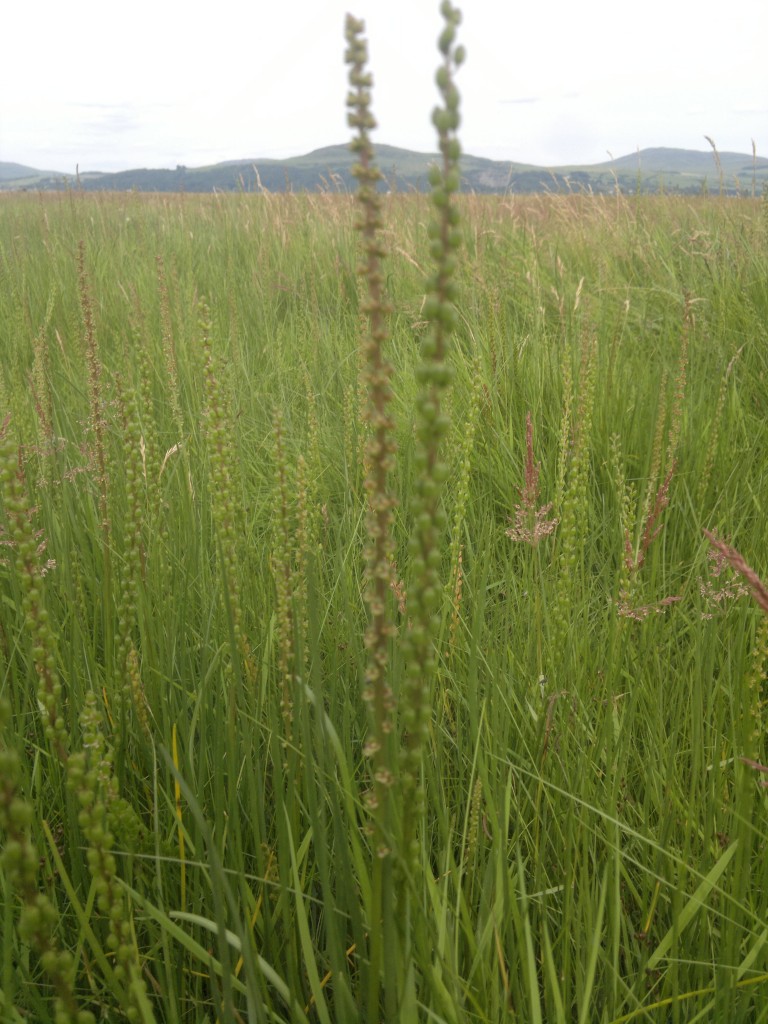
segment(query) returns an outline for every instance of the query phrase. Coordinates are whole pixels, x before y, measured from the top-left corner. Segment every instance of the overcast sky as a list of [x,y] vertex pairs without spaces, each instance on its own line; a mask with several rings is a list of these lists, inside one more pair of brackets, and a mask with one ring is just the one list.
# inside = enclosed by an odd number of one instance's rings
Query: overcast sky
[[[440,0],[231,0],[198,6],[188,0],[77,0],[11,0],[3,9],[0,50],[0,159],[63,172],[151,167],[198,166],[229,159],[291,156],[347,140],[343,22],[347,10],[365,19],[374,79],[375,141],[425,151],[436,148],[429,115],[437,97],[433,83]],[[461,36],[469,55],[457,81],[462,95],[462,144],[471,154],[545,165],[598,162],[655,145],[707,150],[706,134],[724,151],[751,152],[753,138],[759,155],[768,156],[768,0],[708,4],[699,0],[464,0]]]

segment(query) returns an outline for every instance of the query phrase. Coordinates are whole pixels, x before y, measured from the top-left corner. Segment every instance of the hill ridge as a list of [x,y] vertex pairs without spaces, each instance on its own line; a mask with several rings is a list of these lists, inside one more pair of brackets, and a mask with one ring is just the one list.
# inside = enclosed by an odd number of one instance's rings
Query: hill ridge
[[[581,191],[598,193],[641,190],[692,193],[722,190],[729,194],[758,192],[768,184],[768,158],[729,151],[717,152],[669,147],[650,147],[596,164],[544,166],[509,160],[498,160],[466,154],[461,157],[462,189],[481,193]],[[322,147],[291,158],[255,158],[224,161],[202,167],[142,168],[113,172],[88,171],[75,175],[37,170],[23,164],[0,162],[0,190],[57,190],[78,187],[86,191],[187,191],[191,192],[238,191],[346,191],[355,188],[351,170],[356,158],[346,143]],[[386,187],[391,190],[426,191],[429,165],[440,158],[437,152],[416,151],[381,143],[376,148]]]

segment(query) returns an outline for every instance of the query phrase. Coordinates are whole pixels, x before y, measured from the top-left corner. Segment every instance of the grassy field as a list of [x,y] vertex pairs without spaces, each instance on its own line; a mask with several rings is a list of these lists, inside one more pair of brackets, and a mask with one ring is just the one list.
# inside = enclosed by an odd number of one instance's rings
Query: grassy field
[[[461,238],[451,282],[457,311],[437,413],[424,392],[435,313],[427,297],[436,254],[428,197],[386,195],[381,212],[391,389],[371,368],[353,196],[87,196],[75,193],[0,199],[0,419],[2,423],[0,686],[5,724],[0,752],[0,1017],[3,1021],[282,1022],[576,1022],[768,1022],[768,794],[765,788],[767,619],[750,594],[758,582],[731,550],[710,545],[704,528],[731,545],[765,579],[768,493],[768,207],[754,200],[566,196],[457,198]],[[392,391],[385,417],[396,452],[384,460],[392,540],[376,532],[376,417],[368,398]],[[441,490],[432,484],[430,422],[440,423]]]

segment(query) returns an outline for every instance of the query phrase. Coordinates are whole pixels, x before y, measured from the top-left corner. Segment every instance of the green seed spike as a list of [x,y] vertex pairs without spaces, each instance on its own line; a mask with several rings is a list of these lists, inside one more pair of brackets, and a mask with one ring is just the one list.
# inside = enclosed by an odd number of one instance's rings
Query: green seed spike
[[418,471],[413,503],[414,531],[409,545],[411,578],[410,597],[411,624],[403,646],[408,665],[404,690],[404,720],[407,732],[402,762],[403,802],[404,810],[403,847],[410,871],[417,869],[418,831],[425,802],[420,767],[428,734],[432,682],[438,665],[435,646],[440,617],[440,604],[446,591],[440,576],[442,543],[446,520],[441,498],[447,470],[440,448],[451,424],[443,409],[443,397],[453,378],[453,369],[447,359],[450,337],[459,319],[453,303],[456,292],[453,278],[456,268],[455,251],[462,237],[457,229],[458,213],[451,200],[460,187],[458,161],[461,149],[454,133],[458,125],[459,94],[452,78],[460,62],[456,61],[454,43],[460,15],[447,1],[440,8],[446,24],[437,43],[444,60],[435,77],[443,102],[432,113],[443,163],[430,168],[431,200],[434,212],[429,229],[430,253],[435,269],[429,279],[424,314],[431,328],[422,345],[422,361],[416,372],[420,388],[417,400],[416,451],[414,458]]
[[362,375],[368,396],[364,414],[368,436],[365,463],[368,468],[365,484],[368,500],[365,554],[367,586],[364,594],[369,613],[365,644],[368,653],[363,698],[369,709],[369,736],[364,749],[371,762],[372,788],[365,800],[375,824],[375,843],[380,850],[388,850],[392,839],[388,797],[394,778],[391,744],[393,696],[388,677],[389,645],[393,630],[390,587],[394,549],[392,526],[395,503],[389,480],[395,450],[394,425],[389,410],[392,368],[384,356],[384,345],[388,337],[388,311],[381,262],[385,251],[380,238],[381,202],[375,185],[381,178],[367,130],[376,126],[370,111],[372,76],[363,70],[367,55],[366,41],[360,37],[364,24],[349,16],[346,23],[347,60],[352,66],[348,77],[353,90],[347,102],[351,109],[348,123],[359,130],[351,145],[359,160],[351,170],[359,183],[357,197],[359,210],[358,229],[361,237],[362,257],[359,272],[368,291],[360,306],[367,319],[367,331],[362,341],[363,365]]

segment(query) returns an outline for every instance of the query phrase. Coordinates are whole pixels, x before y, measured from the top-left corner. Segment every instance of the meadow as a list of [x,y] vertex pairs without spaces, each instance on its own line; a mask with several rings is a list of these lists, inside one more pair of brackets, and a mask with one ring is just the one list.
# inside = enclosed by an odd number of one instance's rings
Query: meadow
[[768,501],[768,207],[765,200],[636,196],[379,196],[380,210],[347,194],[86,195],[76,192],[0,197],[0,708],[4,725],[0,742],[0,1020],[11,1022],[404,1022],[572,1024],[768,1020],[768,812],[766,730],[765,512]]

